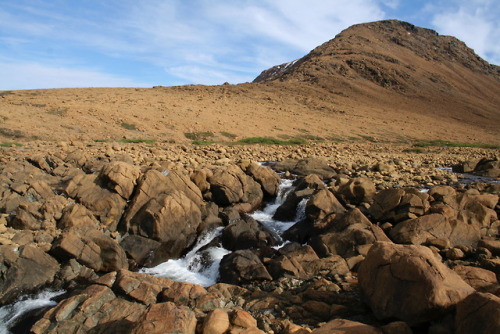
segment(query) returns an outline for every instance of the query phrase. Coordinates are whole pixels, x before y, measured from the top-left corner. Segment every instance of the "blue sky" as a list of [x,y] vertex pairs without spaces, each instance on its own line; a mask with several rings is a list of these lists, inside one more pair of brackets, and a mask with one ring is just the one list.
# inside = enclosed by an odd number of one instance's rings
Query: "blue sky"
[[155,85],[214,84],[250,82],[266,68],[302,57],[315,47],[331,39],[342,30],[354,24],[385,19],[399,19],[424,27],[434,29],[441,34],[456,36],[491,63],[500,64],[500,1],[495,0],[268,0],[68,0],[0,0],[0,90],[76,87],[150,87]]

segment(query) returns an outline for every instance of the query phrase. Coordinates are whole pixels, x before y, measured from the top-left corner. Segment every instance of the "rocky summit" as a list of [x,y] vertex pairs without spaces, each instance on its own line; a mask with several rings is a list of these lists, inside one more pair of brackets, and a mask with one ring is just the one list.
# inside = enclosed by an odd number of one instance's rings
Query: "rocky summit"
[[390,20],[353,26],[297,61],[266,70],[251,84],[213,86],[157,87],[149,89],[77,89],[0,92],[0,332],[23,333],[271,333],[282,334],[333,333],[494,333],[500,330],[500,234],[499,69],[484,61],[457,39],[406,23]]

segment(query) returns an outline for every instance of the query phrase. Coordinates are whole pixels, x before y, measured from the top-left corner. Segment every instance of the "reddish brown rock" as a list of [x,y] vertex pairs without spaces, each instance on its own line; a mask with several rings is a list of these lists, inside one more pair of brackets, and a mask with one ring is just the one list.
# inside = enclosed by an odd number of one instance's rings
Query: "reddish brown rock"
[[346,202],[356,204],[360,204],[364,202],[371,202],[376,192],[376,188],[374,183],[369,179],[365,177],[351,178],[346,184],[341,186],[338,192]]
[[249,250],[238,250],[223,257],[221,261],[219,270],[222,283],[223,282],[233,284],[239,284],[256,280],[272,280],[271,276],[257,255]]
[[457,274],[440,262],[429,248],[423,246],[405,245],[399,245],[387,243],[376,243],[370,250],[366,258],[361,265],[358,275],[361,290],[368,304],[376,316],[381,319],[396,318],[404,321],[411,325],[419,324],[436,318],[458,303],[475,290],[462,280]]
[[458,265],[452,269],[464,280],[464,281],[475,289],[480,292],[493,292],[499,289],[499,287],[495,273],[491,271],[485,269],[469,266]]
[[133,192],[138,179],[141,174],[139,167],[120,161],[114,161],[105,165],[100,172],[98,182],[106,188],[115,192],[126,200],[129,199]]
[[135,334],[152,333],[150,334],[176,333],[195,334],[197,320],[194,312],[187,307],[177,306],[173,303],[168,302],[151,305],[144,314],[132,327],[130,333]]
[[308,202],[305,209],[307,218],[312,222],[323,219],[327,215],[333,213],[341,213],[345,211],[345,208],[342,206],[333,193],[328,190],[321,190],[314,194]]
[[367,325],[362,323],[344,319],[335,319],[322,326],[319,328],[312,331],[311,334],[329,334],[334,333],[357,334],[382,334],[383,332],[379,329],[375,327]]
[[203,325],[202,334],[224,334],[229,329],[230,325],[229,317],[227,312],[221,309],[216,309],[208,313],[204,320]]
[[277,196],[281,179],[271,168],[263,167],[253,161],[244,171],[260,184],[265,195],[270,196]]
[[473,333],[478,334],[483,334],[498,333],[500,329],[500,298],[490,293],[474,293],[469,296],[459,303],[457,306],[455,321],[456,333],[459,334]]

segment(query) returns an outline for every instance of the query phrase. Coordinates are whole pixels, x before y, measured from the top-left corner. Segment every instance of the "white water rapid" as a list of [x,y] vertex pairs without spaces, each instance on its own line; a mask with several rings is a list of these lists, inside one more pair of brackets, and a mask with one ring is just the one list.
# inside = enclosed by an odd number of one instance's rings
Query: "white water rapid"
[[[151,268],[143,268],[139,272],[150,274],[155,276],[168,278],[173,280],[197,284],[204,286],[214,285],[218,280],[220,260],[231,251],[218,247],[203,248],[208,244],[216,237],[219,236],[223,228],[220,227],[215,230],[207,233],[201,236],[192,250],[182,258],[178,259],[172,259]],[[297,209],[297,218],[295,221],[285,222],[276,221],[272,218],[276,210],[284,201],[288,192],[293,189],[293,180],[283,179],[280,185],[280,189],[276,199],[261,210],[255,212],[250,216],[281,237],[282,233],[298,221],[304,217],[306,200],[301,201]]]
[[46,290],[48,291],[43,291],[34,297],[24,296],[17,301],[11,304],[0,307],[0,334],[9,334],[13,326],[17,324],[27,312],[49,306],[53,306],[57,304],[52,299],[66,292],[62,290],[54,291]]

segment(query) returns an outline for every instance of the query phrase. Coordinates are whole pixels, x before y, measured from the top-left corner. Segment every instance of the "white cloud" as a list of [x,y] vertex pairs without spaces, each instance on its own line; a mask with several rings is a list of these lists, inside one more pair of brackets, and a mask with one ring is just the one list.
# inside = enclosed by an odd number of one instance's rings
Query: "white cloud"
[[491,63],[500,64],[500,23],[498,15],[500,12],[500,2],[496,1],[482,0],[470,1],[455,1],[457,7],[451,10],[447,7],[440,7],[440,3],[435,7],[431,9],[437,12],[433,17],[432,23],[441,34],[452,35],[463,41],[479,55]]
[[0,63],[0,78],[8,78],[8,80],[0,80],[0,90],[52,88],[87,87],[147,87],[152,85],[135,81],[128,78],[124,78],[110,74],[91,70],[70,68],[45,66],[41,64],[33,63]]

